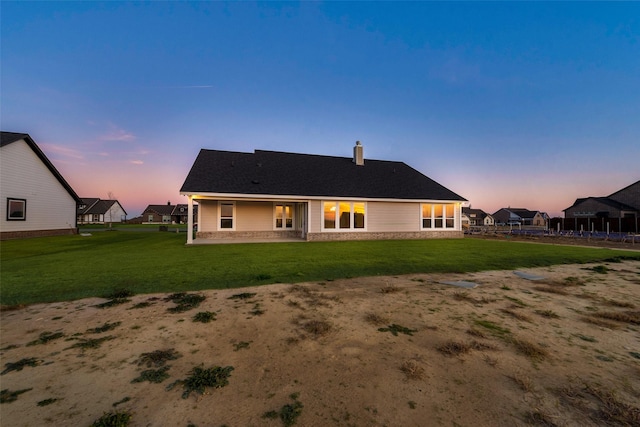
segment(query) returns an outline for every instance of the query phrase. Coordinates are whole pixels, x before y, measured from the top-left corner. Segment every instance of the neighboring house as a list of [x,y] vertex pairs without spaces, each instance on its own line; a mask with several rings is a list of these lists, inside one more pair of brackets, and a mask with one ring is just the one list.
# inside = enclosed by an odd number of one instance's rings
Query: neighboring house
[[1,215],[0,239],[70,234],[77,234],[76,213],[76,205],[80,200],[75,192],[29,135],[23,133],[1,132],[0,145],[1,149],[0,160],[0,197]]
[[142,214],[142,224],[172,224],[172,219],[171,215],[175,206],[170,204],[169,202],[164,205],[148,205],[145,209]]
[[[173,205],[169,202],[165,205],[148,205],[142,213],[142,224],[181,224],[188,223],[188,204],[181,204]],[[197,206],[194,206],[194,218],[197,214]]]
[[119,200],[102,200],[98,198],[81,198],[81,202],[78,206],[77,211],[77,218],[78,224],[97,224],[118,223],[126,221],[127,213],[118,201]]
[[638,219],[640,216],[640,180],[634,183],[605,197],[594,197],[578,198],[571,207],[564,209],[565,219],[571,220],[577,230],[579,223],[585,230],[590,230],[594,227],[598,227],[601,231],[605,230],[607,222],[611,226],[620,231],[631,231],[638,232]]
[[468,224],[471,226],[493,226],[495,223],[493,216],[484,212],[483,210],[479,209],[475,209],[464,207],[462,209],[462,214],[468,218]]
[[[188,223],[188,204],[176,204],[171,214],[172,222],[178,224],[184,224]],[[197,206],[194,206],[194,212],[193,217],[197,219]]]
[[510,225],[529,226],[546,227],[548,224],[548,216],[546,213],[538,211],[533,211],[522,208],[512,208],[503,208],[499,210],[492,215],[496,224],[501,225]]
[[[256,150],[252,153],[211,150],[201,149],[180,191],[182,195],[188,196],[188,210],[196,200],[199,208],[197,238],[296,238],[308,240],[410,239],[462,237],[461,206],[465,199],[402,162],[371,160],[364,160],[362,144],[356,143],[353,157],[338,157]],[[187,243],[192,243],[192,233],[188,233]]]

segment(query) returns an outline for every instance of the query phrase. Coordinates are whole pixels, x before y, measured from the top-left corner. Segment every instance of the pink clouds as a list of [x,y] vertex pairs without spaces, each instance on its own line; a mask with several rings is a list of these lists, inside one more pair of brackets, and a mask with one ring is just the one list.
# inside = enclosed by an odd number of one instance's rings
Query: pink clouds
[[59,156],[63,158],[69,158],[79,160],[83,160],[84,156],[81,151],[67,146],[63,146],[55,144],[47,143],[39,143],[39,145],[43,151]]
[[130,142],[136,140],[136,136],[134,134],[116,126],[110,122],[109,127],[109,131],[99,137],[99,140],[104,141],[109,141]]

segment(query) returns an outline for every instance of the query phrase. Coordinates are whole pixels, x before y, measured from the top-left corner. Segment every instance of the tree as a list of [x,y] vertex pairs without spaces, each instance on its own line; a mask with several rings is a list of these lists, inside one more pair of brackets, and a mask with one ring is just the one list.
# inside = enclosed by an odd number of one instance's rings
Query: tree
[[117,212],[116,199],[115,195],[112,191],[108,191],[108,200],[113,202],[109,208],[107,214],[108,212],[109,218],[108,220],[109,224],[109,229],[113,229],[112,228],[113,215]]

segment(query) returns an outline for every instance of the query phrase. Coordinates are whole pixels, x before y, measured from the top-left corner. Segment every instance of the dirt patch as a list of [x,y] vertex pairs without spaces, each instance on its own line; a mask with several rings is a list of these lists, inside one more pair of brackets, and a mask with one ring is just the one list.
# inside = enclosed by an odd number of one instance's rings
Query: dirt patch
[[[616,262],[526,269],[544,280],[528,281],[507,270],[464,274],[433,274],[351,279],[290,285],[280,284],[243,289],[242,299],[237,290],[199,291],[197,307],[178,312],[169,295],[132,295],[126,303],[98,308],[105,300],[97,298],[61,303],[35,305],[1,313],[2,424],[11,426],[88,425],[110,413],[134,426],[231,426],[334,425],[338,426],[411,425],[475,426],[480,425],[640,425],[640,391],[640,261]],[[440,282],[457,280],[472,281],[480,286],[463,290]],[[212,313],[210,322],[193,321],[198,312]]]

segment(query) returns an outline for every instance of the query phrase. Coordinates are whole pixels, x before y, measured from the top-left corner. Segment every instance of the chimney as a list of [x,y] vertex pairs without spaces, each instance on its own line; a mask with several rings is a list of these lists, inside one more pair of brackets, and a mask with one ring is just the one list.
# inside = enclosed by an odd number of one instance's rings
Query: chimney
[[356,141],[356,145],[354,146],[353,153],[353,161],[356,165],[360,166],[364,166],[363,147],[360,141]]

